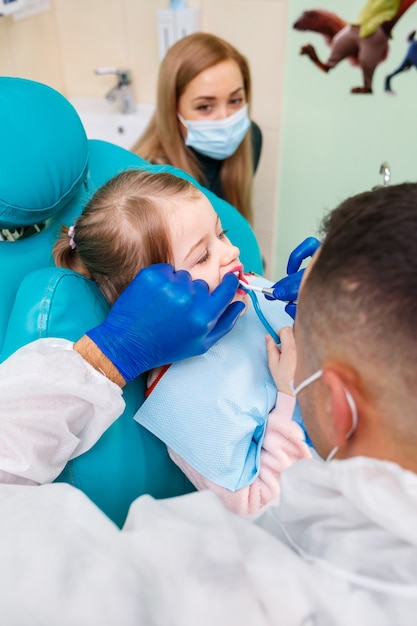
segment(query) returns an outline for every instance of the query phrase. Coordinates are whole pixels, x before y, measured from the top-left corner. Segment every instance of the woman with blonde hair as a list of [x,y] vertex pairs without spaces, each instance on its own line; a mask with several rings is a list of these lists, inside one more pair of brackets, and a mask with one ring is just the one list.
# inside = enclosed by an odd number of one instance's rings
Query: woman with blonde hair
[[152,163],[170,164],[187,172],[209,189],[232,204],[251,222],[252,218],[252,180],[259,161],[262,144],[262,135],[260,129],[248,116],[251,99],[251,80],[248,62],[232,45],[220,38],[211,34],[199,32],[186,36],[171,47],[163,60],[159,71],[156,110],[147,128],[131,150]]

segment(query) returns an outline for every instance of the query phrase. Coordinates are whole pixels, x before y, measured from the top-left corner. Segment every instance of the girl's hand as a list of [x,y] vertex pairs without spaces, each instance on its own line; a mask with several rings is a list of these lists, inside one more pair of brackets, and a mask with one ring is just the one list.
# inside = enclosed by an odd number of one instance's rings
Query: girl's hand
[[270,335],[266,335],[266,346],[269,368],[273,379],[279,392],[294,396],[290,383],[294,378],[296,362],[296,349],[292,327],[283,327],[278,333],[281,340],[280,350]]

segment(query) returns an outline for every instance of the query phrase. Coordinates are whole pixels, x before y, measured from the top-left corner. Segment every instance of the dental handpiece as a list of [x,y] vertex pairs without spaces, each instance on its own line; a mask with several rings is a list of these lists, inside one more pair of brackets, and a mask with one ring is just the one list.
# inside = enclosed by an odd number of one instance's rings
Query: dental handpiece
[[242,288],[247,291],[254,291],[258,292],[274,297],[274,289],[271,287],[261,287],[256,285],[248,284],[241,280],[239,280],[239,282]]

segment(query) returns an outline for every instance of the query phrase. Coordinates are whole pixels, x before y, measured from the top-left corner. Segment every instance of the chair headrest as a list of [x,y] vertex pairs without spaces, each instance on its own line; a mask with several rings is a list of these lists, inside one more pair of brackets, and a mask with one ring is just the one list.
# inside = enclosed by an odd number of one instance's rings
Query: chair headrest
[[59,213],[78,193],[87,175],[88,159],[88,142],[81,120],[72,105],[60,93],[46,85],[25,79],[0,76],[0,228],[12,228],[42,223],[50,217]]

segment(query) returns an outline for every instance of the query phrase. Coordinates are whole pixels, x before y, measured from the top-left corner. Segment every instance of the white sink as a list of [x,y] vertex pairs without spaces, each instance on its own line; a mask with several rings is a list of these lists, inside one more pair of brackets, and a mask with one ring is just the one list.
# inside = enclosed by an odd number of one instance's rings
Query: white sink
[[123,114],[118,110],[118,103],[112,104],[107,102],[103,99],[80,97],[76,97],[69,100],[79,115],[89,139],[101,139],[120,146],[129,150],[142,133],[147,125],[154,111],[154,105],[146,104],[137,104],[135,113]]

